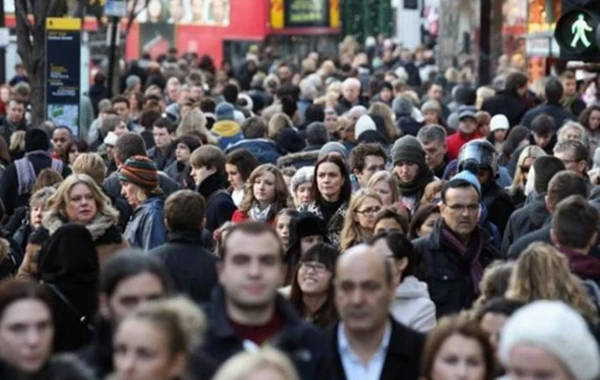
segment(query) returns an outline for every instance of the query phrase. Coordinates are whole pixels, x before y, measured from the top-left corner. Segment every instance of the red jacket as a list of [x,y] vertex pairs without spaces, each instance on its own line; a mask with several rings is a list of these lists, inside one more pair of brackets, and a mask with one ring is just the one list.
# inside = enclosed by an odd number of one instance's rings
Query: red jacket
[[[240,223],[249,220],[251,220],[249,215],[245,212],[240,210],[241,209],[237,209],[233,214],[231,220],[234,223]],[[273,225],[274,221],[274,216],[267,221],[267,222],[272,225]]]
[[462,146],[472,140],[482,138],[482,137],[478,132],[474,132],[471,136],[465,136],[458,131],[453,134],[447,137],[446,141],[447,147],[447,154],[450,160],[458,159],[458,155]]

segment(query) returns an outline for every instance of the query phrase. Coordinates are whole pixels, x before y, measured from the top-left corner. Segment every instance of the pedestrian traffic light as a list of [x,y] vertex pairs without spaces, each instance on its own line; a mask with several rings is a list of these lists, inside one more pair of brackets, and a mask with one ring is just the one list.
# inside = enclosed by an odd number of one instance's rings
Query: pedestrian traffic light
[[588,62],[600,62],[600,5],[598,1],[594,0],[563,0],[562,7],[562,15],[557,22],[554,35],[557,42],[560,47],[560,58],[563,60],[574,60]]

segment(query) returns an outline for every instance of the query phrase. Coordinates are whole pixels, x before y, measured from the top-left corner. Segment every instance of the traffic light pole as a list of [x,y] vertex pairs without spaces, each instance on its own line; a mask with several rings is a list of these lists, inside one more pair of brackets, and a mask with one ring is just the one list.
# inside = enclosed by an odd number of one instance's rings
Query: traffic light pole
[[490,60],[491,48],[491,26],[492,22],[491,15],[491,9],[492,7],[491,0],[481,0],[480,19],[480,28],[479,51],[479,64],[478,71],[479,85],[487,85],[491,83],[491,64]]

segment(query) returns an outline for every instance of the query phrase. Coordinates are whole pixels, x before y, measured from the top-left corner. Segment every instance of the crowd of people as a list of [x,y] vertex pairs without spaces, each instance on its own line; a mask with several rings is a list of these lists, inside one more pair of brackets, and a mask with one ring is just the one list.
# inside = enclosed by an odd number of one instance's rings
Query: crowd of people
[[77,135],[68,127],[54,124],[28,125],[29,86],[24,73],[0,91],[6,114],[0,121],[0,221],[0,379],[233,380],[416,380],[452,380],[529,379],[594,380],[600,378],[600,200],[600,101],[591,94],[597,79],[579,83],[570,71],[545,78],[540,90],[517,67],[501,66],[493,85],[476,87],[468,65],[441,73],[425,50],[407,51],[386,40],[363,49],[346,39],[334,60],[314,52],[300,61],[280,59],[251,48],[242,67],[235,68],[226,60],[218,70],[210,58],[172,52],[154,61],[144,58],[128,65],[120,94],[109,98],[103,72],[96,72],[87,100],[92,118],[82,118]]

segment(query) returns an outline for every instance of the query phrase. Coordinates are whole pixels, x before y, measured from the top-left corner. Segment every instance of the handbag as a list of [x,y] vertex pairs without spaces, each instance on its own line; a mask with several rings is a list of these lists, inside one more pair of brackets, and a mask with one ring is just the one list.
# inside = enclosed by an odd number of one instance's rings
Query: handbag
[[80,312],[67,298],[55,285],[47,283],[43,283],[48,286],[52,291],[67,307],[77,318],[80,323],[92,334],[95,332],[95,328],[93,324],[89,321],[87,317]]

